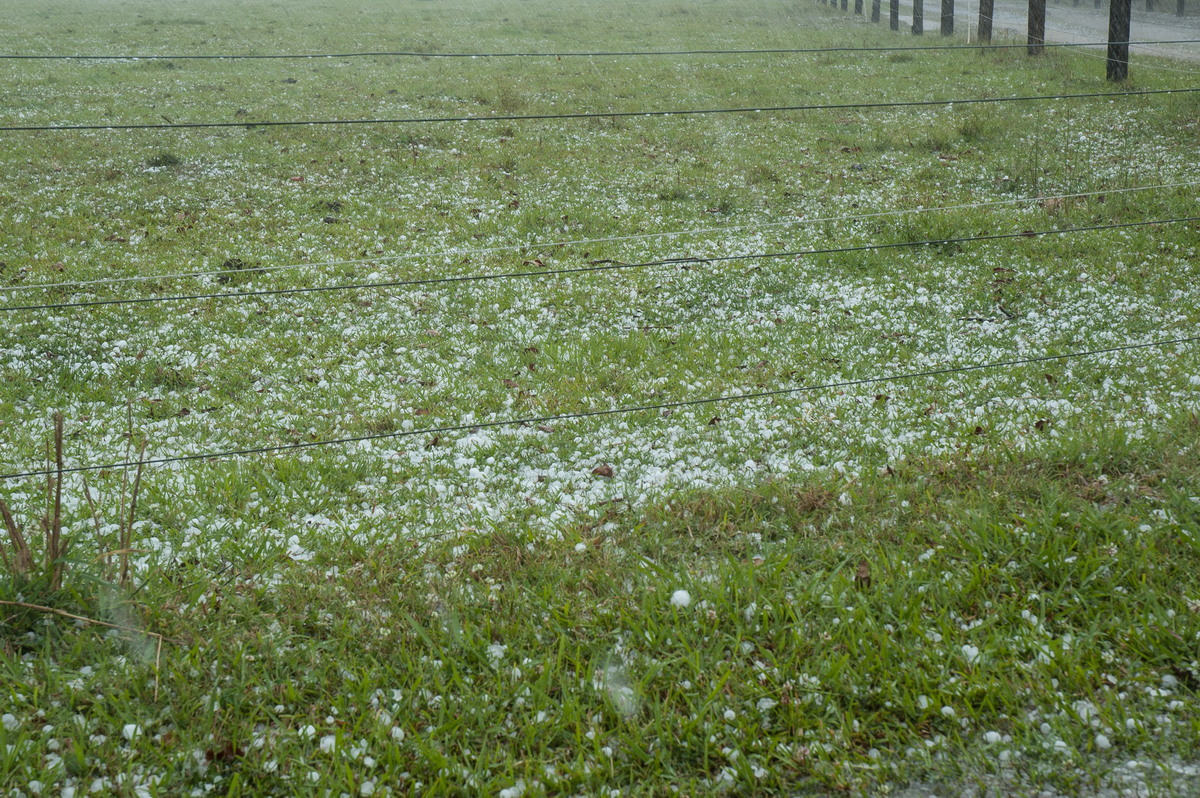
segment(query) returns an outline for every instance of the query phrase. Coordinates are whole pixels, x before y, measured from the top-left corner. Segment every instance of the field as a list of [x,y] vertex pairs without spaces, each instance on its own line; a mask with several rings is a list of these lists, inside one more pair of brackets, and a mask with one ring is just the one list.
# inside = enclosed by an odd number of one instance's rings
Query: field
[[[572,5],[531,0],[347,2],[0,0],[0,54],[113,56],[74,60],[0,59],[0,494],[31,540],[42,541],[54,412],[64,415],[61,527],[70,545],[61,589],[40,573],[0,573],[0,789],[15,795],[773,794],[1188,795],[1200,790],[1200,355],[1199,95],[1194,64],[1136,56],[1128,83],[1106,84],[1102,62],[1070,49],[828,50],[912,46],[913,40],[813,3],[662,1]],[[196,59],[212,54],[333,54],[310,59]]]

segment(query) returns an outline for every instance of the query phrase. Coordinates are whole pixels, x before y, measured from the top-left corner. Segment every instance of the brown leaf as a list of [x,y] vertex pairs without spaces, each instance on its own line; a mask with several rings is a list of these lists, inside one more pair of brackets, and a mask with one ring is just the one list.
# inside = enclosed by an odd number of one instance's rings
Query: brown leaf
[[593,469],[591,474],[607,478],[612,478],[614,475],[614,470],[609,464],[603,464]]
[[207,749],[205,752],[205,759],[209,762],[217,761],[230,762],[234,761],[244,756],[244,749],[227,742],[224,746],[218,749],[214,748]]
[[984,434],[984,428],[981,426],[975,426],[977,427],[973,431],[975,435],[979,435]]
[[505,387],[512,388],[518,388],[519,384],[515,380],[509,379],[503,379],[502,382]]
[[1049,422],[1043,419],[1039,419],[1035,424],[1035,428],[1039,431],[1043,431],[1047,427]]
[[722,420],[720,416],[715,416],[709,420],[708,425],[713,426],[718,424]]
[[856,587],[860,589],[870,588],[872,579],[869,565],[867,561],[864,559],[859,562],[854,579]]
[[555,427],[548,425],[538,425],[537,429],[543,432],[547,433],[551,433],[555,431]]
[[1048,383],[1052,385],[1056,383],[1056,379],[1051,373],[1045,373],[1044,376]]

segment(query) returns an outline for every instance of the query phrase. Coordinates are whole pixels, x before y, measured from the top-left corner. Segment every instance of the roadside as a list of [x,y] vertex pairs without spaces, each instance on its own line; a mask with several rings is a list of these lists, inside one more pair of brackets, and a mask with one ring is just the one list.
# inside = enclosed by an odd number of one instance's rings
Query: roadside
[[[1177,17],[1171,12],[1160,11],[1150,12],[1136,8],[1132,12],[1131,41],[1169,41],[1174,43],[1153,45],[1131,45],[1131,56],[1160,56],[1190,61],[1200,61],[1200,16]],[[1091,2],[1084,0],[1079,6],[1048,4],[1046,12],[1046,40],[1050,42],[1081,43],[1106,41],[1108,29],[1108,7],[1095,8]],[[1022,37],[1027,29],[1027,4],[999,0],[994,7],[994,29],[998,36],[1003,32]],[[974,39],[978,18],[978,0],[955,5],[959,32],[965,31],[965,26],[970,24],[970,35]],[[925,1],[924,31],[936,35],[940,28],[940,3]],[[911,29],[912,21],[912,2],[901,2],[901,30]],[[1088,50],[1104,51],[1102,45]]]

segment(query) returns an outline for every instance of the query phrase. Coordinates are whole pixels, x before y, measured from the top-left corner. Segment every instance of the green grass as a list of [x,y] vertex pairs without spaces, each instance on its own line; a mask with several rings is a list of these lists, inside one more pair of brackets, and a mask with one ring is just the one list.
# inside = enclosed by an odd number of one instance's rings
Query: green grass
[[[803,387],[1191,336],[1200,324],[1195,222],[1073,235],[617,270],[588,275],[4,313],[0,352],[0,471],[41,468],[52,410],[66,415],[68,465],[118,463],[143,439],[152,458],[373,435],[387,440],[147,469],[139,496],[130,591],[105,585],[80,478],[65,480],[64,527],[75,544],[65,592],[0,575],[0,600],[44,604],[126,628],[125,632],[12,605],[0,608],[0,789],[41,793],[285,795],[395,793],[524,794],[912,793],[1092,794],[1104,786],[1185,795],[1196,791],[1197,693],[1200,363],[1193,344],[624,415],[433,434],[425,429]],[[1194,185],[1125,194],[1124,189],[1198,180],[1195,96],[779,114],[295,128],[253,126],[266,120],[528,114],[1068,94],[1110,90],[1101,63],[1071,52],[965,51],[939,53],[460,60],[384,57],[304,61],[0,62],[0,125],[234,121],[228,130],[8,133],[0,142],[0,280],[4,305],[250,291],[919,241],[1190,216]],[[668,2],[576,7],[533,3],[431,4],[214,3],[186,11],[142,1],[107,9],[59,0],[37,5],[1,2],[0,52],[141,53],[701,49],[911,43],[815,4]],[[105,541],[114,538],[125,474],[112,468],[89,475]],[[16,478],[0,492],[31,531],[44,508],[45,483]],[[1187,86],[1183,76],[1135,60],[1131,90]]]

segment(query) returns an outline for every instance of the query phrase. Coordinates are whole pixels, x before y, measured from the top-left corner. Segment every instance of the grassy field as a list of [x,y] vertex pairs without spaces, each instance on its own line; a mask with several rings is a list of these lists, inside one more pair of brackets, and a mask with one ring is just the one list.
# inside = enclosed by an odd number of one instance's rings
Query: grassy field
[[[749,794],[1194,794],[1200,790],[1200,358],[1192,339],[1200,328],[1196,220],[1200,179],[1200,95],[1194,93],[984,104],[971,99],[1190,88],[1179,64],[1138,59],[1128,85],[1105,84],[1102,61],[1064,50],[1029,60],[1021,50],[487,58],[344,54],[554,52],[908,45],[913,41],[813,3],[663,1],[574,5],[535,2],[201,3],[0,0],[0,53],[113,55],[97,61],[0,60],[0,127],[222,122],[231,128],[6,131],[0,136],[0,473],[45,469],[54,411],[64,414],[66,466],[87,466],[198,456],[145,469],[129,531],[132,469],[108,467],[62,479],[62,526],[72,545],[63,589],[6,572],[0,582],[0,789],[16,795]],[[44,477],[0,479],[0,494],[32,539],[48,504]],[[932,101],[923,107],[625,117],[620,112]],[[268,122],[575,114],[594,118],[285,127]],[[663,262],[579,273],[380,287],[367,284]],[[204,54],[336,53],[314,60],[192,60]],[[209,454],[374,436],[371,440],[240,457]],[[1141,226],[993,240],[950,239],[1159,221]],[[113,564],[124,544],[133,578],[115,585]],[[654,411],[544,419],[651,405]],[[762,256],[885,245],[886,249]]]

